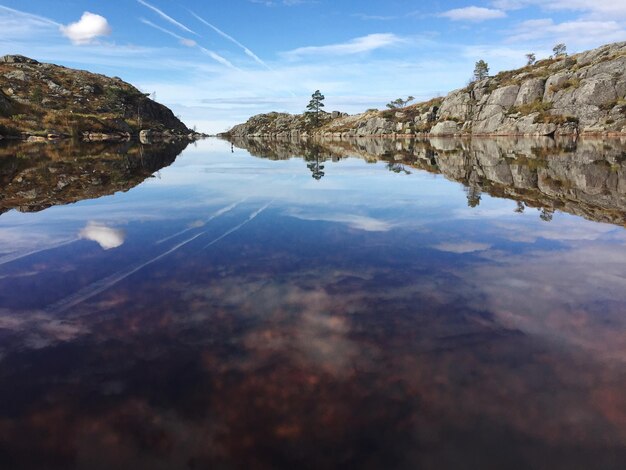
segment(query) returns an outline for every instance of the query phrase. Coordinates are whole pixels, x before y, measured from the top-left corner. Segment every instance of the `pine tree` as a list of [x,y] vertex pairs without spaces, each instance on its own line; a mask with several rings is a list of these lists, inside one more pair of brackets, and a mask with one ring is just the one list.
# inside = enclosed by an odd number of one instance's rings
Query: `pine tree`
[[387,108],[392,109],[401,109],[405,107],[411,102],[415,100],[416,99],[412,96],[408,96],[406,100],[401,98],[399,98],[387,104]]
[[482,59],[477,62],[476,61],[474,72],[474,79],[477,81],[487,78],[489,74],[489,67],[487,63],[483,60]]
[[526,53],[527,65],[528,66],[533,65],[536,61],[536,55],[533,53],[528,53],[527,55]]
[[560,44],[556,44],[553,48],[554,57],[557,58],[568,56],[566,51],[567,49],[565,44],[563,43],[558,43]]
[[319,120],[319,113],[324,106],[323,100],[325,99],[325,95],[321,94],[320,90],[316,90],[312,95],[312,97],[307,107],[307,113],[313,117],[315,123],[317,124]]

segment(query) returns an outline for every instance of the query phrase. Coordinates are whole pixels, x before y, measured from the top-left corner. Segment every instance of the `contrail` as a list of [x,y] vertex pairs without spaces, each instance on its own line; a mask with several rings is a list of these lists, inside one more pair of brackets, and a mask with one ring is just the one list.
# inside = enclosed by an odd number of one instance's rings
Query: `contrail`
[[143,23],[151,27],[171,36],[179,40],[181,44],[182,44],[188,47],[194,47],[198,44],[193,40],[185,38],[167,29],[157,25],[146,19],[140,18],[139,20]]
[[32,18],[45,23],[56,26],[61,26],[61,24],[45,17],[18,10],[1,5],[0,4],[0,9],[16,14]]
[[243,49],[244,53],[261,65],[265,67],[269,70],[273,70],[268,64],[261,59],[249,49],[241,43],[234,38],[215,26],[204,19],[192,11],[190,10],[188,11],[198,20],[215,31],[215,32],[238,46]]
[[198,45],[197,42],[191,39],[185,38],[165,28],[159,26],[144,18],[140,18],[141,22],[164,33],[169,35],[179,40],[180,43],[188,47],[197,47],[204,53],[212,58],[219,63],[230,68],[240,71],[241,70],[236,67],[229,61],[225,58],[216,53]]
[[198,46],[201,51],[223,65],[236,70],[241,71],[240,69],[235,66],[229,61],[223,57],[216,53],[201,46]]
[[50,250],[73,243],[79,239],[70,239],[45,248],[30,251],[26,252],[17,253],[6,255],[0,258],[0,266],[14,261],[26,257],[42,252]]
[[203,250],[211,246],[220,241],[229,235],[235,232],[240,229],[251,221],[270,206],[273,201],[272,201],[267,204],[250,215],[245,221],[229,230],[203,247]]
[[174,19],[168,15],[158,8],[154,6],[143,0],[137,0],[140,4],[150,9],[167,21],[186,31],[195,35],[199,35],[189,28]]
[[224,214],[231,211],[244,202],[248,198],[245,198],[240,201],[234,203],[221,209],[216,212],[200,225],[195,227],[190,227],[174,234],[168,237],[162,239],[156,242],[156,244],[160,244],[171,239],[198,228],[204,226],[211,221]]
[[176,245],[170,249],[153,258],[146,262],[134,266],[124,271],[120,271],[87,286],[75,293],[47,307],[45,311],[49,313],[61,313],[76,305],[77,305],[107,290],[123,280],[147,266],[152,264],[170,254],[204,234],[206,232],[202,232]]

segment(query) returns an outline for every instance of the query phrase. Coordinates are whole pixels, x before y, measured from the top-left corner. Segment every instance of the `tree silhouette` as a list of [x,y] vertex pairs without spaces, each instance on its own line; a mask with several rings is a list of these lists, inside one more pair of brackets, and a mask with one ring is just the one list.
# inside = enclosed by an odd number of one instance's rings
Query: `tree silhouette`
[[489,68],[488,63],[481,59],[477,63],[476,61],[474,72],[474,79],[477,81],[487,78],[489,74]]
[[556,44],[553,48],[554,57],[557,58],[568,56],[566,51],[567,49],[565,44],[563,43],[558,43],[560,44]]
[[533,65],[536,61],[536,55],[533,53],[529,53],[525,56],[527,60],[527,66]]
[[550,208],[542,208],[541,211],[540,215],[540,219],[546,222],[550,222],[553,218],[554,210]]
[[324,102],[325,96],[319,91],[321,90],[316,90],[312,95],[312,97],[309,103],[306,108],[308,109],[307,114],[313,117],[314,122],[316,125],[319,121],[319,114],[324,105],[323,100]]
[[399,174],[402,173],[406,175],[412,174],[411,173],[411,172],[405,168],[404,164],[397,162],[388,162],[386,166],[389,171]]
[[481,189],[479,185],[475,183],[471,183],[466,189],[468,206],[473,208],[480,205],[481,197]]
[[320,150],[318,146],[314,145],[309,148],[306,156],[305,154],[305,160],[310,161],[307,163],[307,167],[311,172],[313,178],[319,181],[325,175],[323,162],[320,162]]
[[392,101],[385,106],[390,109],[401,109],[405,107],[411,102],[415,100],[416,99],[412,96],[408,96],[406,100],[401,98],[395,99],[397,100]]

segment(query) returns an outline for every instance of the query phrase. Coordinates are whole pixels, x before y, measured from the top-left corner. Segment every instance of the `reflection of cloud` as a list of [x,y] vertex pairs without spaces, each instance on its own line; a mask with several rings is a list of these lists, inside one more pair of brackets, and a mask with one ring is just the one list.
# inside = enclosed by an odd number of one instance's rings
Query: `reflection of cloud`
[[556,252],[538,251],[517,256],[504,255],[494,263],[479,266],[465,275],[475,283],[476,297],[468,304],[491,311],[505,327],[520,330],[531,336],[544,338],[549,341],[581,347],[602,357],[626,361],[626,338],[623,333],[626,326],[626,319],[623,314],[626,303],[626,279],[623,274],[626,263],[626,251],[617,249],[613,244],[599,245],[586,245]]
[[461,254],[487,250],[491,248],[490,244],[479,243],[475,242],[460,242],[456,243],[450,242],[445,242],[431,247],[437,250]]
[[87,226],[79,232],[79,237],[90,240],[97,242],[104,250],[106,250],[117,248],[124,243],[125,236],[125,232],[121,230],[111,228],[95,222],[88,222]]
[[321,221],[342,223],[354,229],[372,232],[386,232],[392,229],[393,225],[386,221],[364,216],[337,213],[317,214],[305,214],[291,210],[286,215],[302,220],[315,221]]

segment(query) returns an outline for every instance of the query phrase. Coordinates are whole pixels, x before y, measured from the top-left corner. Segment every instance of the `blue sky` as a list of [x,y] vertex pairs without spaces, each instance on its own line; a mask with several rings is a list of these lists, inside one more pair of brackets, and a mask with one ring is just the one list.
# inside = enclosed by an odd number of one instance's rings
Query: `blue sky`
[[411,0],[244,0],[212,1],[118,0],[106,2],[99,0],[0,0],[0,54],[20,53],[37,59],[122,77],[146,92],[156,92],[156,100],[169,106],[189,125],[205,131],[219,132],[260,112],[277,111],[302,112],[312,92],[319,88],[326,96],[327,109],[356,113],[372,107],[382,108],[390,100],[409,94],[424,100],[467,84],[476,60],[485,58],[494,72],[523,65],[526,52],[535,52],[538,57],[548,56],[554,43],[565,42],[572,53],[610,42],[626,40],[626,0],[557,0],[425,1]]

